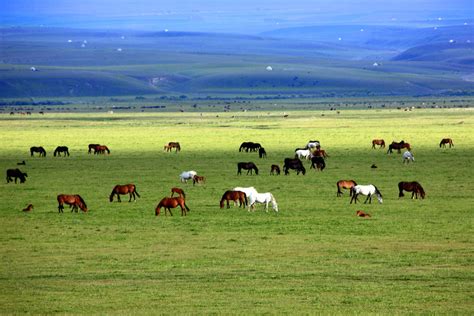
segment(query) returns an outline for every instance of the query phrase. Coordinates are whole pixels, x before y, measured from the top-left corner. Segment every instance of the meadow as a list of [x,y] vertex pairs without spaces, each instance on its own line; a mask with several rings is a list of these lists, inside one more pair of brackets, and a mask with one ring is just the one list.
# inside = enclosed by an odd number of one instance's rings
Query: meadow
[[[279,111],[211,113],[66,113],[25,116],[0,115],[0,166],[3,173],[25,159],[27,165],[18,167],[29,174],[25,184],[0,183],[0,313],[135,314],[312,314],[316,313],[385,314],[473,314],[473,297],[472,160],[474,149],[474,112],[470,109],[361,110],[321,111],[289,111],[286,119]],[[280,164],[311,139],[318,139],[328,154],[327,167],[322,173],[307,169],[307,175],[270,176],[270,164]],[[260,192],[273,192],[281,212],[264,212],[260,205],[254,213],[237,207],[219,209],[219,201],[224,191],[237,186],[254,186]],[[375,184],[383,194],[384,204],[349,204],[349,194],[336,198],[336,182],[341,179],[353,179],[362,184]],[[175,185],[184,188],[190,210],[187,217],[154,215],[154,207]],[[386,142],[404,140],[412,144],[416,162],[403,166],[400,154],[387,155],[385,149],[371,149],[372,138],[384,138]],[[89,206],[89,212],[58,214],[56,197],[58,193],[80,194]],[[134,182],[141,197],[133,204],[124,195],[121,203],[108,201],[113,185]],[[411,200],[409,195],[398,198],[398,181],[419,181],[428,193],[425,200]],[[193,169],[208,179],[203,186],[179,183],[179,173]],[[259,159],[257,153],[238,152],[242,141],[259,142],[266,148],[267,158]],[[260,170],[259,175],[236,175],[238,161],[254,161]],[[111,155],[96,156],[87,154],[88,143],[106,144],[111,150]],[[170,141],[179,141],[183,149],[178,153],[165,153],[162,146]],[[68,145],[71,157],[52,157],[53,149],[59,145]],[[47,158],[29,157],[30,146],[44,146]],[[454,139],[455,148],[439,149],[439,141],[446,136]],[[354,213],[360,209],[373,215],[370,219],[357,218]],[[35,205],[29,214],[21,211],[29,202]]]

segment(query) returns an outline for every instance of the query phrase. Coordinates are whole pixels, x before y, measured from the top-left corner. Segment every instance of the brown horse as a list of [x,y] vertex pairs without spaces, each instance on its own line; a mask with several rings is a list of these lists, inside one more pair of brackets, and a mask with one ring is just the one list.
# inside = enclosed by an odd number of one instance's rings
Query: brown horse
[[239,202],[239,207],[247,207],[248,203],[247,201],[247,197],[245,193],[240,191],[235,191],[227,190],[223,195],[220,201],[220,209],[224,208],[224,204],[226,200],[227,204],[227,208],[230,208],[229,203],[229,201],[234,201],[234,203]]
[[72,206],[71,212],[76,211],[74,212],[78,212],[78,206],[82,211],[86,212],[88,211],[86,203],[80,195],[71,195],[61,194],[57,196],[58,205],[58,209],[59,213],[63,213],[64,208],[63,203],[70,205],[71,208]]
[[319,148],[317,149],[313,152],[312,151],[312,156],[315,157],[317,157],[328,158],[329,156],[325,150]]
[[237,165],[238,168],[237,175],[240,175],[242,169],[247,170],[247,176],[249,173],[252,174],[252,170],[254,170],[256,175],[258,175],[258,169],[256,165],[252,162],[239,162]]
[[29,205],[21,211],[25,212],[29,212],[32,211],[34,207],[33,204],[29,204]]
[[398,186],[399,190],[399,197],[404,197],[403,190],[410,192],[412,192],[412,197],[410,198],[414,199],[414,198],[418,199],[418,195],[420,195],[421,199],[425,199],[425,192],[421,185],[417,182],[416,181],[412,182],[399,182]]
[[338,197],[342,196],[343,192],[342,193],[341,188],[348,189],[350,190],[350,196],[352,196],[352,187],[356,186],[358,184],[353,180],[339,180],[337,183],[337,195]]
[[393,151],[393,149],[395,149],[399,152],[397,153],[401,153],[401,149],[406,148],[409,152],[411,149],[411,148],[410,144],[405,142],[402,139],[402,141],[398,143],[393,141],[389,146],[387,153],[387,154],[390,153],[390,155]]
[[271,168],[270,175],[277,174],[275,175],[280,175],[281,171],[279,166],[277,165],[271,165]]
[[166,213],[167,209],[172,217],[173,215],[171,211],[171,208],[175,208],[180,205],[181,210],[181,214],[182,216],[186,216],[187,212],[191,211],[190,210],[186,204],[184,198],[180,197],[164,197],[159,203],[156,208],[155,210],[155,214],[156,216],[160,215],[160,211],[161,207],[164,207],[165,211],[165,216],[167,215]]
[[181,188],[173,187],[171,190],[171,197],[173,197],[174,193],[176,193],[181,197],[185,199],[185,193]]
[[367,218],[371,217],[371,215],[362,211],[363,210],[359,210],[357,211],[356,212],[356,216],[361,217]]
[[447,143],[448,145],[449,143],[449,148],[454,147],[454,146],[453,142],[451,138],[443,138],[440,143],[440,148],[443,147],[445,148]]
[[372,147],[373,149],[377,148],[374,146],[378,145],[380,149],[381,148],[385,148],[385,141],[382,139],[373,139],[372,142]]
[[95,151],[94,154],[105,154],[106,151],[108,155],[109,153],[110,155],[110,151],[107,146],[103,145],[99,145],[95,147]]
[[174,147],[176,151],[175,151],[176,153],[181,150],[181,148],[179,142],[169,142],[167,146],[165,146],[165,148],[167,152],[172,150]]
[[193,184],[194,186],[197,182],[198,184],[201,183],[205,183],[205,177],[203,176],[194,175],[193,178]]
[[113,202],[114,195],[117,195],[117,198],[118,202],[121,202],[120,195],[129,194],[130,198],[129,197],[129,202],[131,202],[132,197],[132,195],[135,202],[136,200],[136,196],[140,197],[139,193],[137,192],[136,187],[134,184],[128,184],[124,185],[116,185],[113,189],[111,193],[109,198],[110,202]]
[[88,147],[88,154],[92,154],[91,153],[93,149],[95,154],[96,151],[96,147],[101,145],[99,144],[89,144]]

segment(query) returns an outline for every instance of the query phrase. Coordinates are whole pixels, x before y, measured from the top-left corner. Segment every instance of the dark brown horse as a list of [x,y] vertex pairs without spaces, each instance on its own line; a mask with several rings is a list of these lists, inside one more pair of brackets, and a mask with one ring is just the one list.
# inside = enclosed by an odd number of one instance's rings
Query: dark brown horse
[[301,172],[304,176],[306,172],[306,170],[303,165],[302,161],[298,158],[286,158],[285,157],[284,162],[283,170],[286,176],[287,175],[289,174],[289,169],[291,169],[296,170],[297,174],[297,175]]
[[58,205],[58,209],[59,213],[63,213],[64,208],[63,204],[68,204],[71,208],[72,206],[71,212],[76,211],[74,212],[78,212],[79,207],[82,211],[87,212],[88,211],[86,203],[80,195],[71,195],[61,194],[57,196]]
[[24,183],[26,181],[27,173],[24,173],[22,172],[18,169],[8,169],[6,172],[6,177],[7,183],[11,182],[14,180],[11,178],[15,178],[15,183],[17,183],[17,179],[19,178],[20,179],[20,183]]
[[266,158],[266,154],[267,156],[265,149],[262,147],[260,147],[258,151],[259,155],[259,158]]
[[181,215],[185,217],[190,210],[186,204],[184,198],[180,197],[164,197],[159,203],[156,208],[155,210],[155,214],[156,216],[160,215],[160,211],[161,207],[164,207],[165,211],[165,216],[167,215],[166,213],[167,209],[172,217],[172,215],[171,208],[175,208],[180,205],[181,211]]
[[352,196],[352,192],[351,188],[358,184],[353,180],[339,180],[337,183],[337,195],[338,197],[342,196],[343,193],[341,189],[349,189],[350,195],[351,196]]
[[181,150],[181,148],[179,142],[169,142],[168,145],[165,146],[166,151],[168,152],[172,150],[174,147],[176,153]]
[[245,193],[241,191],[237,191],[227,190],[223,195],[220,201],[220,209],[224,208],[224,203],[227,202],[227,208],[230,208],[229,201],[234,201],[234,203],[240,202],[239,203],[239,207],[247,207],[248,203],[247,201],[247,197]]
[[321,156],[313,156],[311,159],[311,165],[310,169],[313,168],[314,168],[317,170],[323,171],[324,170],[326,165],[325,162],[324,158]]
[[404,197],[403,190],[410,192],[412,192],[412,197],[410,198],[414,199],[414,198],[418,199],[418,195],[420,195],[421,199],[425,199],[425,192],[421,185],[418,182],[415,181],[411,182],[399,182],[398,186],[399,190],[399,197]]
[[139,193],[137,192],[136,187],[134,184],[128,184],[124,185],[116,185],[113,189],[111,193],[109,198],[110,202],[113,202],[114,195],[117,195],[117,198],[118,202],[121,202],[120,195],[129,194],[129,202],[131,202],[132,197],[132,195],[135,202],[136,200],[136,196],[140,197]]
[[64,156],[69,156],[69,152],[68,147],[64,146],[59,146],[55,149],[54,153],[54,157],[59,156],[61,156],[61,153],[64,153]]
[[368,218],[372,216],[368,213],[363,212],[362,210],[358,210],[357,212],[356,210],[356,216],[361,217]]
[[46,157],[46,152],[44,148],[40,146],[38,147],[34,146],[30,148],[30,152],[31,156],[34,156],[34,152],[39,153],[39,157]]
[[247,170],[247,176],[249,173],[252,174],[252,170],[254,170],[256,175],[258,175],[258,169],[256,165],[252,162],[239,162],[238,165],[238,169],[237,174],[240,175],[242,169]]
[[449,143],[449,148],[454,147],[454,146],[453,142],[451,138],[443,138],[440,143],[440,148],[443,147],[445,148],[447,143],[448,145]]
[[91,154],[93,149],[94,153],[96,152],[96,147],[101,145],[99,144],[89,144],[88,147],[88,154]]
[[33,210],[34,208],[33,204],[29,204],[29,205],[21,211],[25,212],[29,212]]
[[185,194],[184,190],[181,190],[183,189],[177,187],[173,187],[171,190],[171,197],[173,197],[174,193],[178,194],[178,196],[184,198],[185,200]]
[[387,153],[387,154],[390,153],[390,155],[393,151],[393,149],[395,149],[399,152],[397,153],[401,153],[401,149],[406,148],[409,152],[411,149],[411,148],[410,144],[405,142],[402,139],[402,141],[398,143],[396,142],[392,142],[389,146]]
[[107,146],[103,145],[98,145],[95,147],[95,151],[94,154],[105,154],[106,151],[108,155],[109,153],[110,155],[110,151]]
[[385,141],[382,139],[373,139],[372,142],[372,147],[373,149],[377,148],[374,146],[378,145],[380,149],[381,148],[385,148]]
[[205,177],[203,176],[194,175],[193,178],[193,187],[197,182],[197,184],[201,183],[205,183]]
[[277,174],[275,175],[280,175],[281,171],[280,172],[280,167],[277,165],[271,165],[271,168],[270,175]]

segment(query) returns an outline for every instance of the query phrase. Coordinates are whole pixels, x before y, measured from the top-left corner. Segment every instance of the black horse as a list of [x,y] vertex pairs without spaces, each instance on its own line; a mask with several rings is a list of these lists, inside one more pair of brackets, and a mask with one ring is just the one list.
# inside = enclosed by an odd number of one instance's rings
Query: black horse
[[249,173],[252,174],[252,170],[254,170],[256,175],[258,175],[258,169],[254,163],[252,162],[240,162],[237,164],[238,168],[237,174],[240,175],[242,169],[247,170],[247,176]]
[[39,156],[42,157],[46,157],[46,152],[44,148],[40,146],[38,147],[33,146],[33,147],[30,148],[30,152],[31,156],[35,156],[34,155],[35,152],[39,153]]
[[387,154],[391,154],[392,153],[395,148],[399,154],[400,152],[401,154],[401,149],[406,148],[409,152],[411,149],[411,148],[410,144],[403,141],[403,140],[398,143],[394,141],[390,144],[388,150],[387,149]]
[[289,174],[289,169],[292,169],[297,171],[297,173],[298,175],[301,171],[304,176],[306,172],[306,170],[303,165],[302,161],[298,158],[285,158],[284,162],[283,171],[285,172],[285,176]]
[[240,153],[243,149],[244,150],[247,152],[248,152],[256,151],[261,148],[261,146],[259,143],[247,142],[243,142],[240,147],[239,150]]
[[59,146],[55,149],[54,153],[54,157],[59,156],[61,156],[61,153],[64,153],[64,156],[69,156],[69,152],[68,147],[64,146]]
[[259,150],[259,158],[266,158],[266,152],[264,148],[262,147],[260,147]]
[[320,169],[318,170],[323,171],[326,165],[325,162],[324,158],[320,156],[313,156],[311,159],[311,168]]
[[17,183],[17,179],[19,178],[20,179],[20,183],[24,183],[26,181],[27,173],[24,173],[22,172],[18,169],[8,169],[6,173],[6,177],[7,183],[11,182],[14,180],[11,178],[15,178],[15,183]]

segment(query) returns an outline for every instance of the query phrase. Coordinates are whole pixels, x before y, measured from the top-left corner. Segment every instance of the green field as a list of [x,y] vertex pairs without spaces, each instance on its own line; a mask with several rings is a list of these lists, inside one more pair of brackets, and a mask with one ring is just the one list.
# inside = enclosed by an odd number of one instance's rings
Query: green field
[[[474,112],[470,109],[417,109],[410,111],[386,110],[325,111],[289,111],[287,119],[280,112],[178,113],[145,113],[101,114],[73,113],[24,116],[0,115],[0,170],[18,167],[29,174],[25,184],[0,184],[0,314],[50,314],[54,313],[103,314],[312,314],[316,313],[385,314],[473,314],[473,222],[472,159],[474,151]],[[310,139],[318,139],[329,155],[325,172],[308,170],[307,175],[269,176],[270,164],[280,164]],[[264,212],[260,207],[254,214],[235,207],[219,210],[219,201],[223,192],[236,186],[254,186],[260,192],[271,191],[279,203],[280,213]],[[384,203],[350,205],[348,192],[336,198],[336,182],[340,179],[353,179],[362,184],[375,184],[384,195]],[[187,203],[191,210],[188,216],[154,216],[154,207],[174,186],[181,186],[187,192]],[[387,142],[404,140],[412,144],[416,162],[403,166],[400,154],[371,149],[372,138],[384,138]],[[81,194],[87,203],[90,212],[58,214],[56,197],[58,193]],[[135,183],[141,196],[136,203],[107,201],[113,185]],[[397,182],[418,180],[428,193],[425,200],[398,198]],[[261,142],[268,154],[267,159],[259,159],[256,153],[238,153],[242,141]],[[194,170],[208,179],[204,185],[180,184],[178,176],[184,170]],[[254,161],[260,169],[259,176],[235,175],[238,161]],[[111,156],[87,155],[88,143],[106,144],[111,150]],[[163,145],[170,141],[180,141],[183,150],[178,154],[162,152]],[[47,158],[29,157],[29,147],[42,145],[48,152]],[[71,157],[52,157],[53,149],[59,145],[69,146]],[[449,149],[439,149],[439,140],[451,136],[456,147]],[[360,209],[373,214],[371,219],[356,218],[355,212]],[[30,214],[20,211],[30,202],[36,207]],[[25,159],[26,166],[15,165]]]

